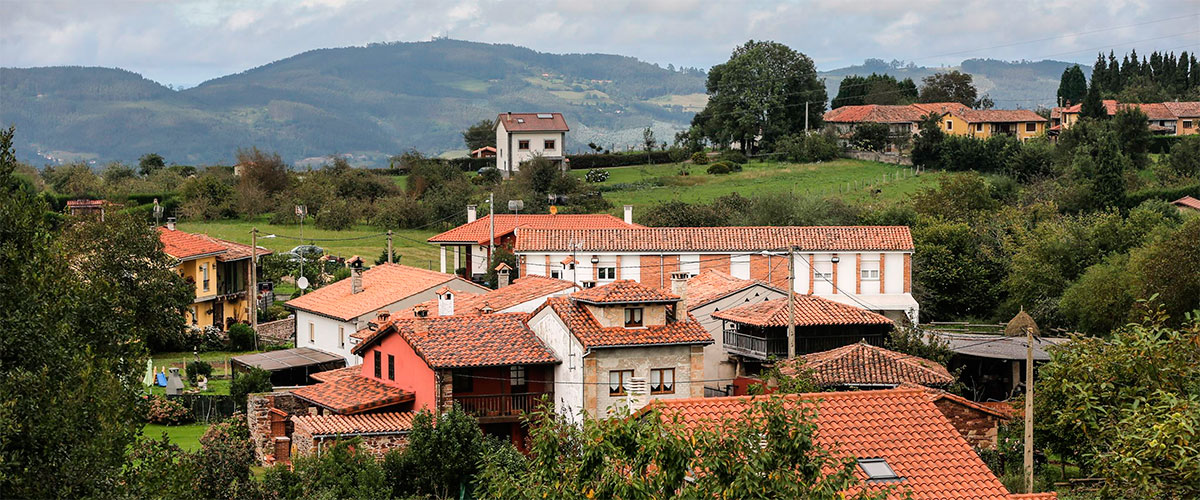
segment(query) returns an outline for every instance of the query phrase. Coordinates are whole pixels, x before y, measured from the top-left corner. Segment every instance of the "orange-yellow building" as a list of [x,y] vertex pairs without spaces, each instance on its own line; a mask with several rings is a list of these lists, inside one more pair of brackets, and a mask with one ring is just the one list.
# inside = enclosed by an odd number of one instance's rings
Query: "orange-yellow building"
[[939,116],[940,127],[947,134],[969,136],[984,139],[997,135],[1010,135],[1023,141],[1047,133],[1047,119],[1030,110],[977,110],[956,102],[945,102],[904,105],[877,105],[843,106],[827,112],[823,120],[842,136],[848,137],[857,125],[863,123],[882,123],[888,125],[893,135],[898,136],[907,133],[916,134],[922,118],[931,114]]
[[[1132,107],[1139,109],[1147,115],[1148,125],[1152,133],[1163,135],[1188,135],[1200,132],[1200,102],[1125,103],[1121,103],[1115,100],[1103,100],[1102,103],[1108,116],[1114,116],[1119,110]],[[1077,104],[1072,106],[1052,108],[1051,113],[1050,134],[1055,135],[1072,126],[1079,120],[1082,104]]]
[[[252,247],[204,235],[175,230],[173,222],[158,229],[160,240],[164,246],[164,252],[177,260],[176,271],[195,286],[195,298],[186,315],[188,324],[200,328],[212,325],[224,330],[233,323],[248,321],[254,295],[249,288],[249,274],[252,269],[251,263]],[[257,248],[258,256],[270,254],[269,250]]]

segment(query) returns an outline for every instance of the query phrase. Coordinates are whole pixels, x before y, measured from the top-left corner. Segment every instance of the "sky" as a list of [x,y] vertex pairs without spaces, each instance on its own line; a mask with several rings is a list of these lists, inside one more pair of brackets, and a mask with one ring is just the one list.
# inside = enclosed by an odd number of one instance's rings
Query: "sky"
[[778,41],[810,56],[822,71],[860,63],[867,58],[909,61],[925,66],[955,65],[964,59],[978,57],[1011,60],[1052,59],[1092,64],[1098,51],[1200,50],[1200,2],[1193,0],[1089,0],[983,1],[749,0],[738,2],[715,0],[664,0],[653,2],[606,0],[543,1],[429,0],[125,0],[0,0],[0,67],[26,67],[63,65],[119,67],[175,87],[190,87],[213,78],[250,69],[312,49],[364,45],[377,42],[422,41],[437,37],[518,45],[553,53],[605,53],[631,56],[662,65],[708,68],[726,60],[733,48],[749,39]]

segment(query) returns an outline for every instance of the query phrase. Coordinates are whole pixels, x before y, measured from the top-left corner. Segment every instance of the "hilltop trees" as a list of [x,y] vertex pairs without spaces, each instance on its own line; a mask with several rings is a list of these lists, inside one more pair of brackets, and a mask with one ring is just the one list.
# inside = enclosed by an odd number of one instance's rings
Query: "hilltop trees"
[[938,73],[923,78],[919,94],[919,101],[924,103],[941,102],[957,102],[970,107],[978,106],[977,91],[973,84],[973,77],[969,74],[955,70],[950,72]]
[[[1178,99],[1193,100],[1200,98],[1200,64],[1194,55],[1184,51],[1177,56],[1174,52],[1153,52],[1149,58],[1144,57],[1139,60],[1135,49],[1118,61],[1112,51],[1106,58],[1103,54],[1098,54],[1097,60],[1093,67],[1093,82],[1106,97],[1118,97],[1127,102],[1147,102]],[[1139,96],[1150,99],[1139,100]]]
[[494,120],[488,119],[484,119],[469,127],[462,133],[464,142],[469,150],[473,151],[477,149],[489,146],[496,147],[496,136],[494,130],[495,124]]
[[1078,64],[1064,70],[1057,93],[1059,103],[1063,106],[1067,106],[1080,103],[1087,93],[1087,80]]
[[[706,83],[709,100],[706,108],[693,119],[691,129],[714,144],[725,145],[738,142],[744,152],[750,153],[759,147],[759,143],[773,144],[779,137],[804,131],[806,124],[812,129],[819,128],[825,108],[826,92],[817,75],[814,63],[809,57],[777,42],[751,40],[736,49],[728,61],[713,67]],[[807,119],[804,113],[807,104]]]
[[918,89],[910,77],[900,81],[890,75],[873,73],[866,77],[855,75],[847,76],[840,82],[837,96],[832,100],[832,108],[851,105],[877,104],[888,105],[909,104],[917,101],[918,95]]

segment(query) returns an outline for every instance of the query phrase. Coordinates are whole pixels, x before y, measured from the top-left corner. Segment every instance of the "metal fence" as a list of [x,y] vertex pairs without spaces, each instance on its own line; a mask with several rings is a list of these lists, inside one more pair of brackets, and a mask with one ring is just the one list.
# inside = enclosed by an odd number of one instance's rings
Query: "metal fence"
[[167,399],[181,404],[188,409],[195,420],[201,422],[210,422],[227,418],[238,412],[245,410],[245,401],[239,403],[233,396],[227,395],[181,394],[183,395],[166,395]]

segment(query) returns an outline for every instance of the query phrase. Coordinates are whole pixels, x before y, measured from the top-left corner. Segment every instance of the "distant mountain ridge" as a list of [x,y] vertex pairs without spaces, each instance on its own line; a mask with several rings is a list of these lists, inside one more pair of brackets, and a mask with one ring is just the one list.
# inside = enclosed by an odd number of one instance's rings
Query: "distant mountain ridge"
[[[385,165],[389,156],[414,148],[429,154],[464,149],[460,133],[466,126],[505,111],[562,111],[571,126],[566,145],[569,151],[581,151],[589,141],[618,149],[641,142],[641,129],[652,125],[659,141],[671,142],[674,132],[687,127],[694,113],[705,106],[703,71],[667,69],[629,57],[603,54],[546,54],[517,46],[439,39],[431,41],[376,44],[360,47],[318,49],[177,91],[122,69],[79,67],[0,68],[0,125],[16,125],[18,157],[35,164],[80,160],[100,163],[112,160],[131,162],[146,152],[156,152],[179,164],[228,164],[237,148],[254,146],[279,153],[290,163],[311,163],[333,154],[349,155],[356,164]],[[1011,63],[987,60],[967,60],[960,69],[975,74],[981,93],[990,93],[1000,107],[1018,107],[1004,99],[1046,99],[1052,103],[1059,75],[1070,64],[1053,61]],[[845,75],[883,72],[916,80],[943,69],[891,64],[875,59],[863,65],[822,72],[832,98]]]

